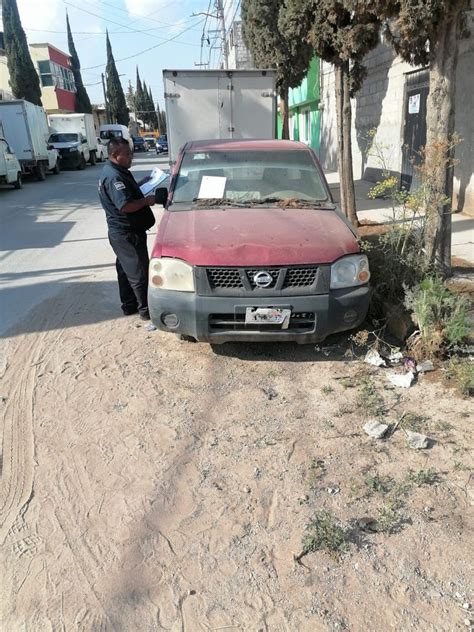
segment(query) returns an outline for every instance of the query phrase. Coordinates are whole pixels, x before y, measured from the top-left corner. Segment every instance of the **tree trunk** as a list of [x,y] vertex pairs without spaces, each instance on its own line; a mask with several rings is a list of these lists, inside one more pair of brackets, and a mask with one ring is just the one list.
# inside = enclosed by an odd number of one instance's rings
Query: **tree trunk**
[[449,16],[445,19],[442,33],[433,49],[430,64],[429,92],[427,106],[426,172],[430,175],[431,186],[426,211],[425,248],[427,263],[431,265],[443,276],[449,276],[451,269],[451,225],[453,182],[453,168],[454,148],[452,144],[452,138],[454,131],[454,108],[456,73],[458,57],[458,41],[460,37],[461,25],[462,2],[458,1]]
[[288,88],[283,88],[282,86],[280,93],[280,114],[282,129],[282,139],[289,139],[289,122],[288,99]]
[[338,166],[340,181],[340,200],[341,208],[352,224],[357,228],[358,222],[356,211],[355,193],[353,176],[351,126],[352,112],[350,99],[349,78],[349,62],[345,62],[341,65],[336,67],[335,71],[336,83],[336,100],[337,122],[338,148]]

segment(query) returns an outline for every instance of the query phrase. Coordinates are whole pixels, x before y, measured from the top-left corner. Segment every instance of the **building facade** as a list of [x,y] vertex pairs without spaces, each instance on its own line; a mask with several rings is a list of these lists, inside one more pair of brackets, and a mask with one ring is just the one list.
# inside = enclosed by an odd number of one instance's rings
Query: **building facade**
[[228,69],[240,69],[249,70],[255,68],[250,52],[244,42],[242,34],[242,21],[234,21],[229,31],[226,44],[228,49]]
[[[352,101],[352,145],[354,178],[376,181],[382,177],[382,166],[380,160],[369,151],[370,132],[375,129],[375,140],[383,152],[384,159],[389,170],[400,178],[401,184],[410,189],[416,174],[412,166],[420,159],[420,151],[426,142],[426,109],[429,86],[429,69],[411,66],[396,56],[390,47],[381,42],[366,58],[367,76],[360,90]],[[463,140],[456,150],[457,164],[454,171],[454,191],[453,208],[474,215],[474,118],[473,114],[474,84],[474,40],[472,35],[460,42],[456,82],[455,107],[455,130]],[[337,170],[337,133],[334,68],[330,64],[321,63],[321,141],[320,156],[323,166],[329,170]],[[474,26],[472,10],[468,16],[472,34]]]
[[39,75],[42,94],[42,100],[43,106],[48,113],[70,113],[75,112],[76,98],[76,91],[74,79],[71,68],[71,57],[48,43],[41,44],[30,44],[29,47],[32,60]]
[[[41,44],[30,44],[29,49],[32,60],[40,79],[42,105],[47,113],[70,113],[75,112],[76,98],[76,91],[74,79],[71,69],[71,57],[48,43]],[[7,65],[7,59],[3,44],[3,33],[0,33],[0,98],[5,100],[13,98],[10,85],[10,76]]]

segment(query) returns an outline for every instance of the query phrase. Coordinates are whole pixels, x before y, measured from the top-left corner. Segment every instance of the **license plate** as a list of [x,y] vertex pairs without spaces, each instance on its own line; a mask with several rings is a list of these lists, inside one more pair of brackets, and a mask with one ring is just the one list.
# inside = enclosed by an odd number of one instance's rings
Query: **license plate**
[[269,308],[256,308],[248,307],[246,310],[245,324],[264,324],[281,325],[282,329],[288,328],[291,313],[291,309]]

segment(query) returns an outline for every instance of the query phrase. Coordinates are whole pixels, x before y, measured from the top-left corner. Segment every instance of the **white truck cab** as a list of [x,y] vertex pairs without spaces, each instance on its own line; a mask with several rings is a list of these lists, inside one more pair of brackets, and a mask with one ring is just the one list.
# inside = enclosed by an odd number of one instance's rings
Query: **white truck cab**
[[22,183],[21,166],[16,156],[12,151],[6,140],[0,136],[0,183],[5,184],[11,184],[16,189],[22,188]]
[[128,141],[131,149],[133,152],[133,141],[131,137],[130,133],[127,127],[123,125],[115,124],[105,124],[100,126],[99,133],[100,138],[103,142],[107,143],[113,138],[123,138]]

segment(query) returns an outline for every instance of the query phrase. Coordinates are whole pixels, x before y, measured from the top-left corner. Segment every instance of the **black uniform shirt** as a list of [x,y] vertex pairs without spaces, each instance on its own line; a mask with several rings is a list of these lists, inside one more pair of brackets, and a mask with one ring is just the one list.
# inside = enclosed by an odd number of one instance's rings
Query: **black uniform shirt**
[[125,213],[121,210],[130,201],[144,198],[139,186],[130,171],[112,162],[107,160],[101,174],[101,178],[99,182],[99,195],[101,203],[105,211],[109,232],[125,232],[146,230],[154,224],[154,216],[149,206],[133,213]]

